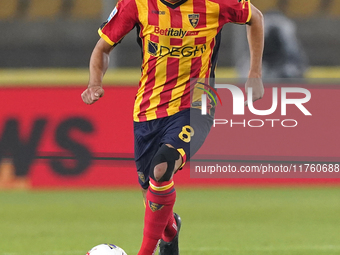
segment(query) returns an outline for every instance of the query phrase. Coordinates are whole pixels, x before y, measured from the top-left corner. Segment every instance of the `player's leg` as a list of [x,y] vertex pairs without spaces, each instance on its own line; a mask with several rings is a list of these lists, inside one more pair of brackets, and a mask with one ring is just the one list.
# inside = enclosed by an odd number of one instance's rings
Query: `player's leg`
[[[163,157],[169,157],[166,155],[162,155],[164,148],[160,150],[162,144],[161,140],[163,132],[162,127],[166,126],[167,118],[163,118],[158,120],[138,123],[134,123],[135,147],[135,160],[140,184],[142,188],[146,210],[145,217],[145,221],[151,223],[145,223],[145,227],[144,232],[147,232],[144,236],[140,254],[152,254],[156,248],[159,240],[162,236],[165,228],[172,216],[168,217],[170,219],[161,224],[164,224],[155,236],[159,227],[153,225],[153,223],[159,222],[159,220],[150,220],[149,214],[163,218],[164,216],[159,216],[156,203],[150,199],[145,198],[147,194],[150,180],[149,176],[151,171],[154,179],[160,181],[165,173],[167,168],[167,162],[161,162]],[[177,169],[181,164],[182,160],[175,150],[175,158],[176,158],[173,169]],[[170,212],[166,213],[167,209],[167,206],[162,206],[162,214],[172,214],[172,206]],[[167,232],[171,237],[177,233],[174,229],[173,231]],[[174,149],[172,147],[172,152],[170,155],[172,158]],[[171,192],[170,196],[176,195]],[[166,193],[166,191],[162,191],[159,193]],[[159,186],[156,182],[154,185]],[[164,154],[168,154],[166,150]],[[156,211],[154,214],[152,210]],[[152,193],[157,193],[157,191]]]
[[159,254],[162,255],[168,255],[166,254],[174,255],[178,255],[179,253],[179,234],[181,226],[181,219],[178,214],[174,213],[173,213],[171,218],[170,218],[166,227],[159,245]]
[[[155,173],[155,177],[157,178],[161,178],[164,174],[166,170],[166,162],[164,162],[156,166]],[[182,164],[182,157],[180,157],[180,159],[175,162],[174,170],[178,170]],[[142,193],[144,201],[145,203],[146,199],[146,195],[148,188],[144,189],[143,187],[142,189]],[[168,144],[165,144],[168,146],[173,148],[172,145]]]
[[[175,218],[172,210],[176,197],[173,180],[173,173],[186,162],[187,154],[190,158],[190,141],[193,141],[192,151],[196,152],[203,142],[211,127],[212,120],[199,122],[197,126],[194,122],[193,124],[194,130],[190,123],[191,119],[189,110],[185,110],[172,116],[162,119],[156,121],[159,122],[167,122],[160,125],[164,127],[161,131],[157,129],[157,133],[163,133],[162,138],[160,142],[157,146],[161,145],[151,160],[147,153],[137,153],[136,158],[137,169],[141,168],[150,167],[150,178],[148,178],[146,172],[139,172],[140,183],[144,189],[147,187],[147,180],[150,180],[150,185],[147,190],[146,195],[146,208],[144,222],[144,234],[142,246],[138,255],[150,255],[154,253],[158,240],[162,238],[160,250],[162,255],[170,254],[174,255],[178,254],[178,234],[177,229],[180,218]],[[147,130],[143,127],[143,136],[148,134]],[[148,146],[142,146],[143,150],[150,147],[148,143]],[[137,139],[134,141],[143,140],[150,140],[148,139]],[[154,132],[152,138],[157,136]],[[140,148],[134,150],[138,152]]]
[[[145,204],[146,198],[146,193],[148,189],[149,185],[149,176],[151,165],[151,161],[154,156],[159,148],[160,140],[161,142],[161,137],[159,134],[159,130],[156,129],[155,121],[149,121],[145,122],[134,122],[134,155],[137,171],[139,184],[140,184],[142,191],[143,198]],[[160,122],[157,119],[156,122]]]
[[[182,156],[183,160],[180,168],[182,168],[187,160],[201,147],[210,130],[213,123],[213,118],[210,116],[202,116],[199,109],[192,109],[183,111],[172,126],[169,126],[169,134],[162,139],[162,142],[173,144],[176,149]],[[178,239],[178,235],[181,225],[181,219],[175,212],[171,217],[164,232],[159,246],[160,248],[160,255],[179,255]],[[174,227],[178,231],[174,232]]]
[[153,158],[151,162],[150,173],[150,185],[146,193],[146,205],[144,221],[144,229],[142,246],[138,254],[141,255],[148,255],[153,254],[157,246],[159,239],[164,238],[170,241],[177,235],[177,226],[173,214],[173,208],[176,197],[176,193],[174,188],[173,177],[174,172],[179,168],[182,163],[182,158],[179,152],[169,144],[162,144]]

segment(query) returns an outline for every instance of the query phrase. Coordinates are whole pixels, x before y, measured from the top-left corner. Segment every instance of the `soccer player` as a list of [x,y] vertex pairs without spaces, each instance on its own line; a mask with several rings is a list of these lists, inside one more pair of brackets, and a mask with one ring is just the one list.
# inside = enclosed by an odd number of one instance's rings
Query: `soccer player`
[[138,30],[139,42],[143,54],[142,71],[137,94],[135,99],[134,114],[135,158],[139,180],[144,196],[146,208],[145,207],[143,241],[138,255],[151,255],[155,252],[160,239],[160,255],[178,255],[178,234],[181,223],[180,217],[172,212],[176,197],[173,176],[176,171],[182,168],[186,161],[200,148],[209,132],[213,122],[214,102],[208,102],[207,115],[201,115],[201,106],[202,84],[214,85],[209,78],[214,78],[220,41],[220,32],[224,24],[229,23],[247,24],[247,31],[250,50],[250,65],[249,78],[245,86],[253,88],[252,101],[262,98],[264,91],[261,77],[262,69],[262,56],[264,40],[263,29],[263,15],[247,0],[119,0],[108,19],[99,29],[100,38],[92,53],[90,61],[90,75],[88,87],[82,94],[83,101],[87,104],[92,104],[104,95],[102,80],[108,66],[110,52],[123,38],[131,30],[136,26]]

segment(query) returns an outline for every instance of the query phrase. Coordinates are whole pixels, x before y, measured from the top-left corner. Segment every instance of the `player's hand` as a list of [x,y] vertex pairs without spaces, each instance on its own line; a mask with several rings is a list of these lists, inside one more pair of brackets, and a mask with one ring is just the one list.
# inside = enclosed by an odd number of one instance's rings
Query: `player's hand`
[[97,101],[104,95],[104,91],[102,87],[99,85],[95,85],[93,86],[89,86],[81,95],[81,99],[82,97],[83,102],[90,105]]
[[[262,98],[264,94],[264,88],[263,83],[261,78],[248,78],[247,83],[246,81],[245,87],[246,95],[248,92],[248,88],[252,87],[252,101],[254,102]],[[248,104],[248,100],[246,100],[245,103],[246,107]],[[248,99],[248,95],[247,95],[247,97]]]

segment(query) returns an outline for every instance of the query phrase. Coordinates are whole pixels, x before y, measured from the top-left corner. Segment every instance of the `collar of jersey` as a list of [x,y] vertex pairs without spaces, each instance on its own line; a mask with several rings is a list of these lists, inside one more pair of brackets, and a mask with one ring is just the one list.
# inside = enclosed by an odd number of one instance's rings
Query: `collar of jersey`
[[188,0],[178,0],[177,2],[173,3],[169,1],[165,0],[160,0],[162,3],[171,8],[174,9],[176,8],[187,1]]

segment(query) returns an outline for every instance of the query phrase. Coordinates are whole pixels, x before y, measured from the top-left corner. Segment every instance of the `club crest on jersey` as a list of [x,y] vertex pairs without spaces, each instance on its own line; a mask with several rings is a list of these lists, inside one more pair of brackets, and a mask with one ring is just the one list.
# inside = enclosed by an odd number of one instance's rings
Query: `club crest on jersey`
[[150,201],[148,201],[149,206],[153,213],[154,212],[158,210],[160,210],[165,206],[163,205],[159,205],[161,204],[154,203]]
[[188,17],[191,24],[195,29],[198,24],[200,15],[198,14],[188,14]]

